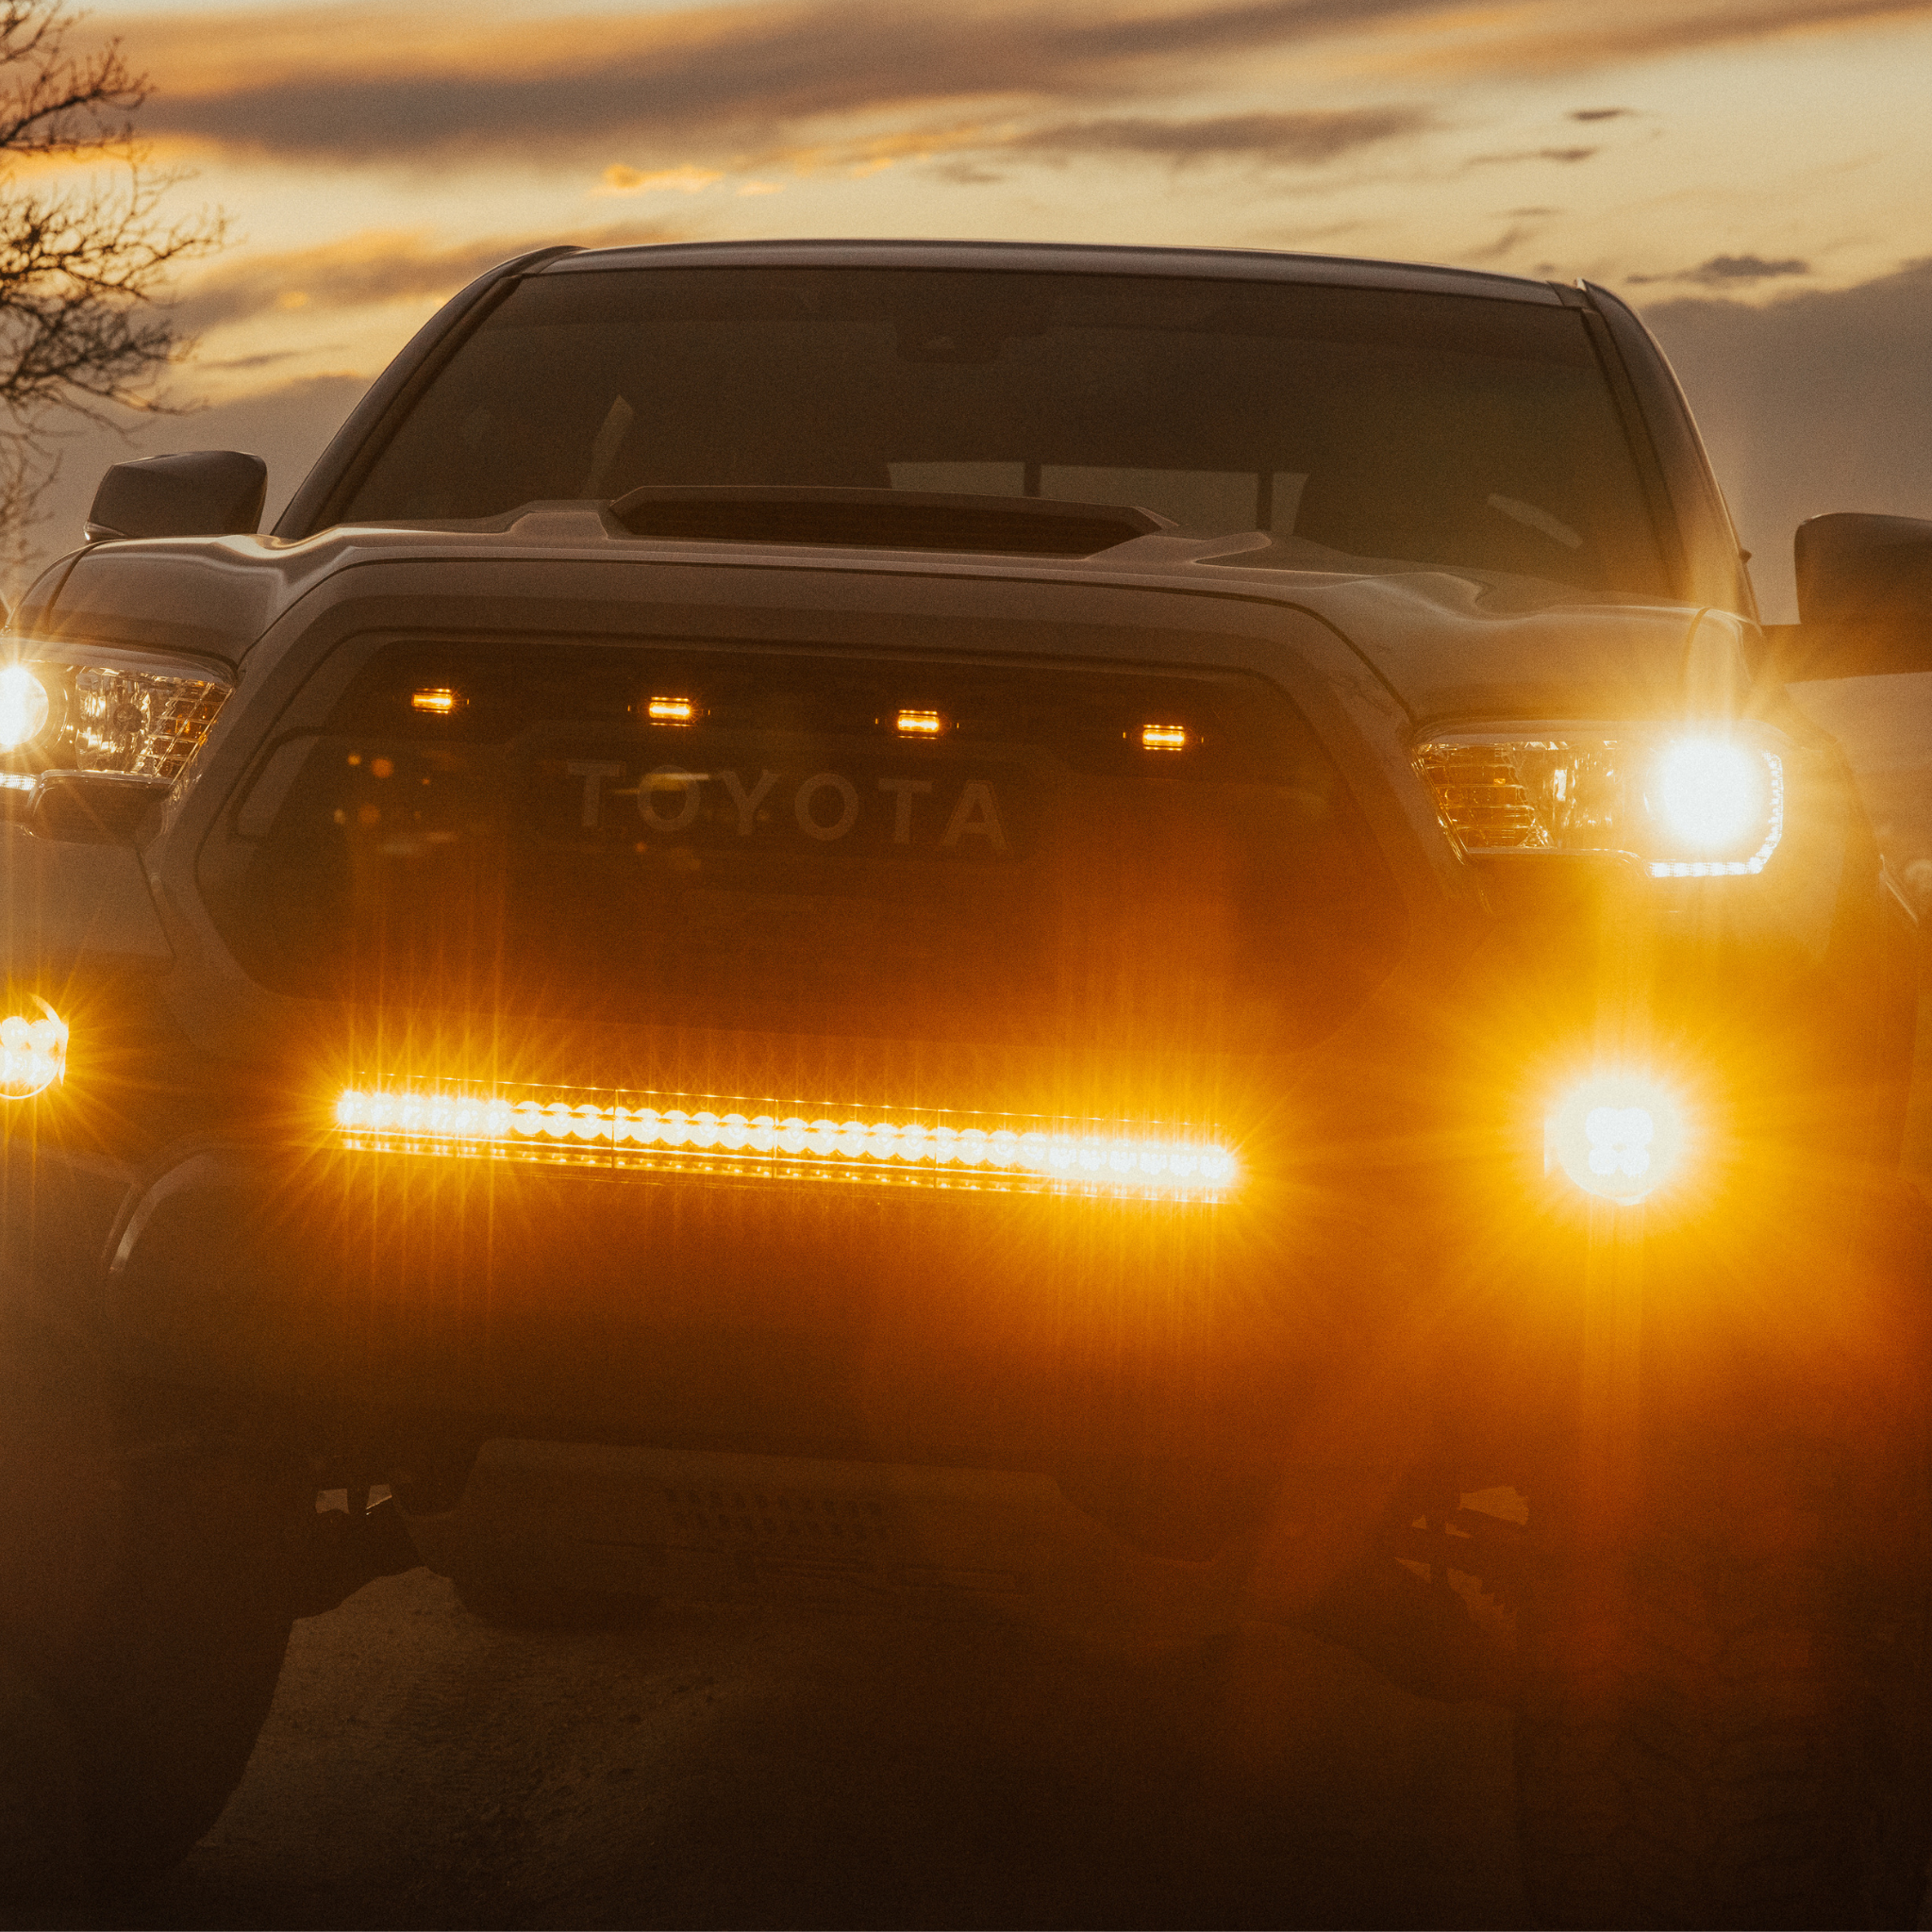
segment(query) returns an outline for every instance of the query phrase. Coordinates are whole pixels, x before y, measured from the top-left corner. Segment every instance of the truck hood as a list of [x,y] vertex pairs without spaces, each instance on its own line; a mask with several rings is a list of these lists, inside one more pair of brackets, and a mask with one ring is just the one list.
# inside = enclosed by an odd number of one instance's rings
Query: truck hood
[[1580,719],[1787,708],[1779,692],[1754,689],[1748,621],[1679,603],[1595,596],[1552,584],[1410,565],[1341,559],[1333,553],[1260,538],[1144,537],[1089,558],[1050,560],[633,538],[590,508],[528,512],[500,531],[341,527],[294,544],[262,536],[101,543],[61,561],[34,586],[14,623],[19,632],[192,652],[240,665],[265,632],[325,581],[373,564],[579,559],[597,570],[598,594],[611,594],[613,567],[624,571],[623,594],[649,603],[654,565],[848,574],[941,576],[959,589],[974,580],[1089,587],[1099,619],[1115,590],[1174,594],[1178,624],[1186,599],[1236,600],[1254,608],[1259,629],[1268,606],[1313,618],[1343,642],[1419,726],[1475,719]]

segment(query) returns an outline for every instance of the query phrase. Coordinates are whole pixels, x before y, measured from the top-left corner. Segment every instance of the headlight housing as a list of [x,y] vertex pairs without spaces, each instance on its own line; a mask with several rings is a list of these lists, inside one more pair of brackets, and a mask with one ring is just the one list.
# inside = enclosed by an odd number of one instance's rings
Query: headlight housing
[[8,638],[0,670],[0,788],[30,791],[43,773],[58,772],[109,774],[172,786],[188,774],[233,686],[213,665],[183,658],[59,641]]
[[1412,756],[1449,839],[1465,855],[1543,852],[1632,856],[1658,879],[1753,875],[1763,870],[1783,839],[1785,820],[1785,764],[1771,733],[1742,724],[1593,726],[1554,725],[1437,734],[1415,747]]

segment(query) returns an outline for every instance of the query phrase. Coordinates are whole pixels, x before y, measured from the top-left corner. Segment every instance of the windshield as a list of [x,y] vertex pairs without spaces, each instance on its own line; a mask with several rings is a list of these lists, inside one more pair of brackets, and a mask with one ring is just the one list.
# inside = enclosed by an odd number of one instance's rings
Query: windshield
[[1669,591],[1639,473],[1580,313],[1564,308],[1470,296],[1169,277],[910,269],[677,267],[548,274],[522,281],[459,347],[354,492],[346,522],[487,520],[538,501],[613,499],[641,485],[821,485],[1137,506],[1204,536],[1258,530],[1357,557],[1528,575],[1592,591]]

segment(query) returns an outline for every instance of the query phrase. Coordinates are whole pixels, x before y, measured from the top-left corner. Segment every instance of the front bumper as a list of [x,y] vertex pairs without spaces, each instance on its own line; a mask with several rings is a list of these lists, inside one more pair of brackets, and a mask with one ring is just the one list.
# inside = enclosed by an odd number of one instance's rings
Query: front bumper
[[[9,1114],[7,1230],[15,1274],[67,1281],[83,1303],[105,1293],[113,1343],[133,1373],[192,1385],[491,1419],[508,1433],[644,1436],[687,1446],[947,1457],[1024,1468],[1076,1453],[1274,1457],[1308,1397],[1439,1309],[1463,1354],[1524,1320],[1515,1282],[1574,1274],[1592,1212],[1547,1165],[1551,1098],[1594,1071],[1640,1067],[1677,1090],[1695,1132],[1688,1174],[1641,1209],[1650,1243],[1780,1225],[1791,1205],[1841,1193],[1873,1158],[1890,1041],[1885,945],[1848,916],[1822,959],[1796,958],[1751,929],[1693,917],[1720,894],[1627,895],[1587,880],[1572,899],[1422,932],[1402,970],[1347,1024],[1312,1050],[1274,1059],[1140,1062],[726,1035],[582,1039],[560,1059],[710,1077],[718,1093],[754,1069],[769,1091],[958,1096],[969,1105],[1076,1095],[1089,1115],[1193,1121],[1239,1158],[1236,1186],[1107,1196],[1041,1165],[995,1177],[1022,1191],[984,1191],[985,1168],[807,1146],[800,1155],[623,1141],[638,1119],[605,1107],[591,1123],[507,1150],[331,1119],[358,1067],[319,1014],[245,1064],[177,1041],[172,1063],[205,1126],[117,1158],[111,1143],[154,1108],[141,1041],[90,1045],[111,998],[76,1008],[68,1087]],[[473,1041],[376,1027],[381,1072],[409,1077],[476,1062]]]
[[353,1150],[281,1156],[214,1142],[186,1149],[141,1190],[111,1238],[106,1286],[115,1345],[130,1371],[199,1387],[249,1389],[264,1399],[468,1417],[520,1434],[640,1437],[678,1444],[1041,1466],[1079,1454],[1196,1459],[1223,1443],[1275,1441],[1335,1311],[1268,1266],[1269,1216],[1195,1204],[748,1181],[729,1176],[651,1174],[624,1180],[592,1171]]
[[[198,1084],[245,1121],[265,1091],[316,1094],[308,1130],[207,1133],[155,1147],[137,1169],[75,1145],[106,1075],[78,1044],[68,1094],[8,1145],[8,1263],[94,1318],[128,1382],[175,1390],[198,1420],[325,1447],[353,1438],[370,1475],[429,1474],[418,1524],[433,1561],[508,1561],[588,1589],[683,1595],[824,1593],[1171,1637],[1306,1605],[1359,1555],[1411,1472],[1522,1485],[1574,1438],[1609,1349],[1618,1375],[1673,1381],[1685,1413],[1778,1409],[1796,1427],[1857,1416],[1899,1328],[1845,1268],[1873,1100],[1869,946],[1821,968],[1624,926],[1600,908],[1558,947],[1534,921],[1500,922],[1427,985],[1411,971],[1314,1052],[1222,1083],[1242,1185],[1220,1199],[1140,1198],[813,1181],[593,1161],[525,1163],[334,1131],[314,1074],[233,1079],[210,1058]],[[1687,1188],[1630,1211],[1586,1200],[1544,1167],[1543,1117],[1552,1088],[1593,1062],[1634,1055],[1677,1074],[1697,1103],[1703,1159]],[[789,1548],[778,1500],[876,1502],[896,1527],[857,1565]],[[765,1497],[762,1511],[678,1520],[671,1493]]]

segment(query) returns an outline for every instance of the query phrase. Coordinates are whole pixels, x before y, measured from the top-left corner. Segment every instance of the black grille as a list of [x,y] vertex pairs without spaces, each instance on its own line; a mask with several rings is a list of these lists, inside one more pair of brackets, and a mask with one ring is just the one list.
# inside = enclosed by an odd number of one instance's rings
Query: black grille
[[[691,646],[476,649],[396,644],[375,657],[319,733],[275,750],[229,808],[230,836],[205,848],[202,879],[215,919],[247,971],[279,991],[357,1005],[638,1024],[1165,1054],[1291,1049],[1339,1024],[1391,966],[1405,936],[1399,899],[1328,758],[1279,690],[1250,676],[1050,670]],[[688,700],[691,723],[652,724],[652,696]],[[440,715],[413,708],[420,690],[455,692],[463,704]],[[1146,724],[1182,728],[1183,751],[1146,748]],[[940,722],[936,736],[905,736],[899,715],[910,708]]]
[[1172,526],[1157,515],[1137,508],[1026,498],[1011,499],[803,486],[688,488],[647,485],[612,503],[612,515],[635,535],[708,541],[1082,558]]

